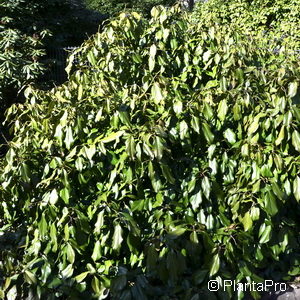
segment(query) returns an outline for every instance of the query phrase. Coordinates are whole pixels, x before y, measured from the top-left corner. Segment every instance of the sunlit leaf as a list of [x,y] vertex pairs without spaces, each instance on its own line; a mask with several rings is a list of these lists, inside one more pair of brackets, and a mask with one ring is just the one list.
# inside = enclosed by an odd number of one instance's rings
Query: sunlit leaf
[[122,233],[122,229],[120,225],[118,224],[117,224],[114,229],[114,233],[112,239],[112,249],[117,250],[119,249],[123,240]]

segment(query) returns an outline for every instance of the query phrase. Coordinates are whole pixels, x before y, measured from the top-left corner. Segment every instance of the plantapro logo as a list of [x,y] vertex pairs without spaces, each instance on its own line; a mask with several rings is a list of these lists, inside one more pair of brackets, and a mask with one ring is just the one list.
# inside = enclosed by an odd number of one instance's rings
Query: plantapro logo
[[250,282],[246,283],[236,282],[236,280],[210,280],[208,283],[208,289],[213,292],[221,290],[225,291],[230,287],[232,288],[234,292],[236,291],[240,291],[244,292],[249,291],[266,292],[270,290],[271,289],[275,291],[276,292],[284,292],[288,290],[288,285],[285,283],[275,283],[274,281],[270,280],[265,280],[264,282],[260,283],[254,282]]

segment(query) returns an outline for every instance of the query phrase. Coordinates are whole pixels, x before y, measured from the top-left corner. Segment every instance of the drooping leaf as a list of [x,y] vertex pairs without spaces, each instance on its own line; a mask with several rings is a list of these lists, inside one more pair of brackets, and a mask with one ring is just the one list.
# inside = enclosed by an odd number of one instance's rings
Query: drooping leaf
[[211,130],[211,129],[207,123],[203,122],[202,125],[203,132],[206,139],[209,144],[212,144],[214,139],[214,135]]
[[72,264],[74,263],[75,259],[75,252],[71,245],[68,243],[66,247],[67,257],[68,261]]
[[228,110],[227,100],[226,99],[222,99],[224,100],[221,100],[218,106],[218,116],[221,121],[224,121]]
[[219,271],[220,265],[220,258],[218,253],[214,255],[211,261],[210,269],[209,274],[210,277],[214,276]]
[[298,83],[296,82],[292,82],[289,84],[288,91],[288,96],[292,98],[296,96],[298,88]]
[[49,200],[50,204],[55,205],[58,199],[58,195],[56,189],[53,189],[50,194],[50,196]]
[[271,232],[272,228],[269,224],[268,226],[266,226],[260,235],[260,238],[259,243],[262,244],[266,243],[270,240],[271,236]]
[[126,131],[120,130],[122,131],[114,132],[110,134],[106,137],[100,140],[103,143],[108,143],[120,138],[125,132]]
[[249,212],[247,212],[244,216],[242,220],[242,223],[244,227],[244,230],[247,231],[251,229],[253,225],[253,222],[251,216]]
[[96,261],[100,259],[101,258],[101,254],[100,250],[101,244],[99,240],[97,241],[96,241],[92,255],[93,262],[94,261]]
[[155,103],[155,104],[159,104],[163,99],[163,97],[159,83],[155,82],[152,87],[151,90],[151,94]]
[[300,177],[298,176],[297,175],[293,182],[293,193],[295,198],[299,203],[300,199]]
[[121,227],[120,224],[117,224],[114,229],[114,231],[112,239],[112,249],[117,250],[121,247],[121,244],[123,240],[122,233],[123,232]]
[[292,143],[295,149],[299,152],[300,152],[300,135],[298,131],[294,130],[292,136]]
[[61,191],[60,189],[60,196],[66,204],[69,204],[69,200],[70,196],[69,189],[65,187],[65,189],[64,187]]

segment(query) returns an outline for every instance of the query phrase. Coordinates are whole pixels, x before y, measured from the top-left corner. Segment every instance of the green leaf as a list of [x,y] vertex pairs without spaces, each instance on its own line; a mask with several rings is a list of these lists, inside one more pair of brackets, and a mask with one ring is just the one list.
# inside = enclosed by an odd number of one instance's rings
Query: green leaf
[[96,65],[97,61],[93,52],[94,51],[89,51],[87,55],[88,60],[92,65]]
[[62,131],[62,127],[59,123],[56,128],[54,136],[59,142],[60,146],[62,146],[62,138],[63,134]]
[[224,136],[230,144],[234,144],[236,141],[236,136],[234,132],[229,128],[224,132]]
[[300,152],[300,135],[298,131],[294,130],[292,136],[292,143],[295,149],[299,152]]
[[259,127],[259,122],[260,116],[256,116],[251,124],[248,129],[248,133],[249,135],[255,133]]
[[150,51],[150,55],[151,57],[155,57],[156,53],[157,53],[157,49],[155,44],[153,44],[152,46],[151,44]]
[[195,116],[192,116],[191,125],[194,130],[198,133],[200,133],[200,127],[199,122],[200,124],[199,119],[199,118]]
[[[7,295],[7,300],[15,300],[17,298],[18,294],[17,286],[15,285],[13,285],[11,289],[8,291],[6,297]],[[3,298],[4,300],[4,297]]]
[[32,284],[36,284],[37,282],[37,280],[34,274],[28,270],[25,270],[24,274],[24,278],[27,283]]
[[84,153],[86,157],[87,158],[91,161],[93,157],[96,152],[96,148],[94,144],[90,144],[92,145],[86,146],[84,148]]
[[201,269],[197,271],[193,274],[193,280],[195,285],[199,285],[203,282],[207,275],[208,274],[208,270],[203,270]]
[[234,106],[233,107],[233,112],[234,120],[236,120],[236,121],[241,119],[242,116],[241,111],[241,106],[240,104],[236,102]]
[[202,125],[203,132],[206,139],[209,144],[212,144],[214,140],[214,135],[211,131],[211,130],[209,126],[206,122],[203,122]]
[[203,62],[207,62],[211,56],[212,54],[211,50],[206,51],[203,55]]
[[69,193],[69,189],[65,187],[66,188],[61,189],[59,195],[60,193],[60,196],[66,204],[69,204],[69,197],[70,197]]
[[218,80],[210,80],[210,82],[209,80],[205,86],[205,89],[208,89],[213,88],[219,85],[219,84]]
[[61,275],[62,273],[62,278],[65,279],[70,278],[73,274],[74,270],[72,264],[69,264],[63,271],[62,269]]
[[121,247],[121,244],[123,240],[122,233],[122,229],[120,225],[118,223],[115,227],[113,236],[112,241],[112,249],[117,250]]
[[244,227],[244,230],[247,231],[251,229],[253,225],[253,222],[251,216],[249,212],[247,212],[244,216],[242,220],[242,223]]
[[219,270],[220,266],[220,258],[218,253],[214,255],[211,261],[210,269],[209,274],[210,277],[214,276]]
[[74,141],[73,135],[72,132],[72,128],[69,126],[66,127],[66,132],[65,141],[64,139],[66,146],[66,148],[69,150]]
[[162,206],[164,198],[162,194],[160,192],[156,194],[156,200],[153,205],[152,207],[154,208]]
[[[260,238],[259,243],[262,244],[267,243],[270,239],[271,232],[272,228],[269,224],[268,226],[264,227],[266,226],[263,227],[264,229],[260,235],[259,233]],[[265,225],[264,223],[263,225]]]
[[101,244],[99,240],[97,241],[96,241],[92,255],[93,262],[94,260],[95,262],[101,258]]
[[106,137],[100,140],[100,141],[104,143],[108,143],[118,139],[126,132],[122,130],[121,131],[115,132],[114,132],[110,134]]
[[81,100],[83,97],[83,85],[81,84],[79,84],[78,91],[78,98],[76,99]]
[[13,162],[13,158],[15,157],[15,150],[14,152],[13,148],[10,148],[6,154],[6,155],[5,157],[7,162],[10,166]]
[[224,99],[220,101],[218,107],[218,118],[222,121],[224,121],[227,114],[228,108],[227,101],[228,100]]
[[69,225],[67,224],[66,223],[64,227],[65,241],[68,241],[69,239]]
[[154,100],[155,104],[159,104],[163,99],[164,98],[161,91],[160,86],[157,82],[155,82],[152,87],[151,89],[151,93],[152,97]]
[[266,165],[264,165],[261,167],[260,172],[263,177],[272,178],[273,176],[273,174],[269,166],[265,164]]
[[188,131],[188,127],[187,123],[183,120],[184,121],[181,121],[179,125],[179,129],[180,139],[182,140],[187,137]]
[[26,182],[30,182],[31,173],[29,167],[26,163],[23,163],[21,166],[21,173],[22,179]]
[[43,283],[47,283],[46,282],[48,278],[51,273],[51,268],[49,263],[46,263],[42,266],[41,271],[41,275],[40,279]]
[[75,260],[75,252],[71,245],[68,243],[66,247],[67,258],[70,263],[73,264]]
[[292,82],[289,84],[288,91],[288,96],[292,98],[296,96],[298,88],[298,83],[296,82]]
[[299,203],[300,199],[300,177],[298,176],[297,175],[293,182],[293,193],[295,198]]
[[57,250],[57,232],[56,227],[54,223],[52,223],[50,227],[50,236],[53,247],[52,249],[55,253]]
[[204,176],[201,182],[201,184],[202,190],[206,198],[209,199],[210,194],[211,190],[211,185],[208,177],[206,176]]
[[175,101],[173,105],[173,109],[176,114],[180,114],[182,112],[183,106],[182,101]]
[[281,200],[285,199],[284,198],[284,193],[276,182],[275,181],[272,185],[272,190],[275,195]]
[[133,136],[131,134],[126,141],[126,150],[130,158],[133,160],[135,159],[136,147],[135,141]]
[[131,126],[131,124],[128,111],[124,111],[120,110],[118,112],[120,120],[121,120],[121,122],[129,127]]
[[225,76],[223,76],[220,81],[220,87],[223,92],[227,91],[227,80]]
[[284,184],[284,188],[285,192],[287,195],[288,196],[292,195],[291,194],[291,184],[289,180],[287,178]]
[[142,63],[142,58],[139,54],[135,53],[134,53],[132,57],[135,63],[139,64]]
[[162,171],[163,174],[166,179],[169,183],[174,184],[175,182],[175,180],[173,176],[172,175],[170,167],[166,164],[160,164]]
[[285,131],[284,132],[285,127],[283,126],[282,126],[278,136],[275,142],[275,146],[276,144],[277,146],[281,144],[281,143],[284,138],[285,134],[284,135]]
[[178,43],[176,39],[171,39],[170,43],[172,51],[173,50],[174,50],[178,47]]
[[154,154],[157,159],[160,160],[162,159],[163,155],[164,144],[162,143],[162,139],[160,137],[156,136],[154,142],[153,149],[154,147]]
[[99,295],[101,292],[101,285],[99,279],[95,276],[94,276],[91,283],[92,288],[96,294],[97,295]]
[[145,200],[141,199],[143,200],[139,200],[133,201],[131,205],[131,209],[133,212],[137,210],[138,211],[140,211],[144,209]]
[[89,273],[89,271],[85,271],[87,272],[84,272],[80,274],[75,277],[76,282],[79,283],[83,281]]
[[259,220],[260,212],[260,211],[259,207],[253,206],[252,206],[250,210],[250,215],[252,220],[255,221]]
[[276,199],[271,191],[268,191],[265,195],[265,206],[266,212],[272,216],[274,216],[278,211],[276,200]]
[[198,192],[190,197],[190,202],[192,206],[192,209],[196,212],[198,208],[202,202],[202,195],[201,191],[198,191]]
[[55,205],[58,199],[58,195],[56,189],[53,189],[50,194],[50,196],[49,200],[50,204]]
[[180,236],[186,232],[186,228],[180,227],[178,226],[174,228],[173,227],[172,231],[169,232],[169,235],[174,237],[175,238],[176,238]]
[[149,55],[148,63],[149,67],[149,70],[151,73],[154,69],[155,65],[155,61],[154,57],[150,56]]
[[47,232],[47,228],[48,228],[46,220],[44,214],[43,214],[40,221],[38,225],[39,229],[40,236],[43,238],[46,236]]
[[103,210],[98,214],[97,218],[97,222],[96,220],[95,226],[94,233],[99,234],[100,234],[101,229],[104,224],[104,210]]
[[239,269],[241,273],[245,276],[250,276],[248,277],[252,276],[252,272],[249,269],[247,265],[244,261],[240,261],[238,264]]

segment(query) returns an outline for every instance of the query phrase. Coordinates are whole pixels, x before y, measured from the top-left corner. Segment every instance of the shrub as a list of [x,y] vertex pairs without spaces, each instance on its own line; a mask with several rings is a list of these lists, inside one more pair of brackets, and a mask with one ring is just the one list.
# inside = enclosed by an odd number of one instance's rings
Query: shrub
[[[299,94],[299,62],[295,56],[286,54],[283,49],[276,55],[267,48],[269,41],[259,36],[247,36],[233,28],[192,22],[189,16],[175,7],[168,10],[156,6],[149,21],[142,18],[138,13],[122,14],[111,21],[104,30],[85,42],[70,58],[68,66],[69,81],[49,92],[26,89],[27,103],[11,106],[6,117],[11,121],[14,136],[2,167],[0,199],[2,242],[0,266],[3,277],[2,294],[24,298],[32,294],[44,299],[96,297],[103,300],[109,292],[111,299],[228,299],[243,299],[246,293],[227,287],[225,292],[211,293],[207,288],[208,279],[234,279],[238,282],[262,282],[264,278],[276,280],[289,279],[299,274],[299,212],[300,188],[299,165],[300,137],[298,131],[300,119]],[[75,55],[79,55],[78,70],[71,65]],[[251,291],[254,299],[260,299],[259,292]]]

